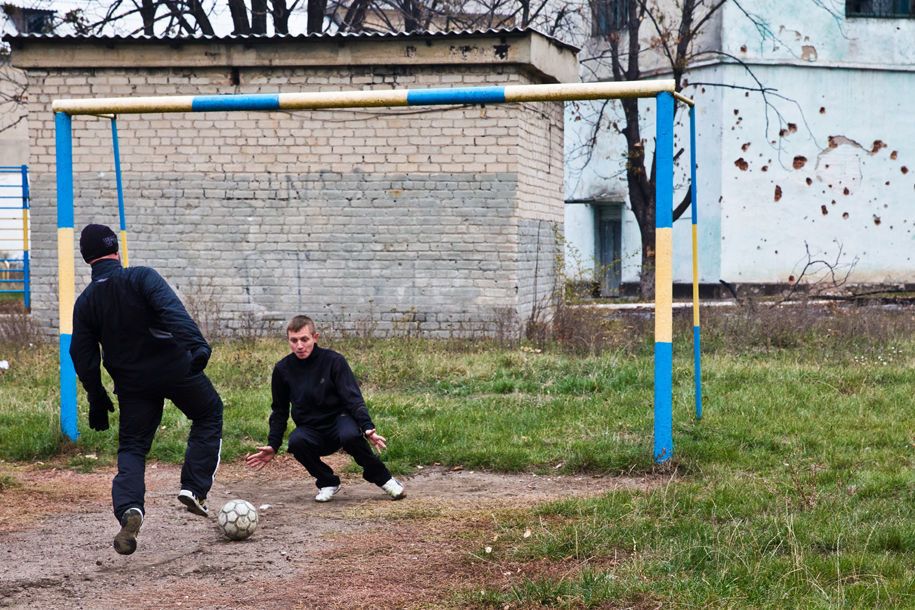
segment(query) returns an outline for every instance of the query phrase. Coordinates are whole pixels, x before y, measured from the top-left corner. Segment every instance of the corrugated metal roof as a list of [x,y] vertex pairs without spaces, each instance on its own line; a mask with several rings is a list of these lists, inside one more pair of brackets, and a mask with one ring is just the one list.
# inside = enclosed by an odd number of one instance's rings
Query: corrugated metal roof
[[118,34],[85,35],[73,34],[43,34],[37,33],[3,35],[3,41],[30,40],[61,40],[108,41],[112,42],[135,41],[191,42],[202,41],[242,41],[246,42],[288,40],[326,40],[357,39],[450,38],[457,39],[484,36],[519,36],[534,32],[560,45],[578,52],[579,48],[533,28],[496,28],[498,29],[476,30],[406,32],[360,32],[295,34],[279,35],[262,35],[258,34],[246,35],[185,36],[177,37],[137,34],[126,35]]

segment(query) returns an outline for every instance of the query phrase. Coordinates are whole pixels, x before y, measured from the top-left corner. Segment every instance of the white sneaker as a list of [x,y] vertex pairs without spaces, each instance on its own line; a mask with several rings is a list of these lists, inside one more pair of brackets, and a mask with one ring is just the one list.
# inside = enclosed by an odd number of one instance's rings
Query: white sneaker
[[340,490],[340,485],[336,486],[332,486],[320,488],[318,492],[315,497],[315,501],[320,502],[327,502],[331,501],[334,495]]
[[183,504],[184,504],[188,511],[201,516],[208,517],[208,509],[206,499],[198,497],[195,493],[189,490],[183,489],[178,494],[177,499]]
[[404,487],[400,482],[393,478],[392,478],[380,487],[394,500],[398,500],[402,499],[406,496]]

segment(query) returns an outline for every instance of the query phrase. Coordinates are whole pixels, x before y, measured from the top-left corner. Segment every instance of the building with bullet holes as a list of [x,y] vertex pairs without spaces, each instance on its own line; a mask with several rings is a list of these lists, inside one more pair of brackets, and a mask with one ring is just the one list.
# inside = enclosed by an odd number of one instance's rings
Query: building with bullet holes
[[[915,278],[915,121],[910,120],[910,101],[915,97],[915,5],[894,9],[868,1],[839,3],[831,11],[823,3],[782,1],[755,4],[752,21],[733,3],[726,3],[706,30],[700,46],[708,51],[693,64],[684,93],[697,101],[699,232],[701,281],[709,290],[724,281],[747,294],[750,289],[782,290],[793,281],[833,280],[822,275],[834,267],[837,283],[911,288]],[[623,138],[608,126],[586,165],[580,144],[589,136],[590,124],[567,109],[565,234],[570,277],[596,280],[603,294],[624,293],[639,282],[640,246],[638,227],[628,205]],[[690,211],[675,223],[675,281],[687,287],[691,279]],[[688,123],[681,107],[676,145],[686,149],[680,159],[676,205],[688,186]],[[582,64],[605,48],[594,38],[578,55]],[[642,126],[648,151],[653,145],[654,127],[649,122]],[[618,105],[605,118],[606,125],[622,119]],[[645,61],[646,75],[666,76]]]

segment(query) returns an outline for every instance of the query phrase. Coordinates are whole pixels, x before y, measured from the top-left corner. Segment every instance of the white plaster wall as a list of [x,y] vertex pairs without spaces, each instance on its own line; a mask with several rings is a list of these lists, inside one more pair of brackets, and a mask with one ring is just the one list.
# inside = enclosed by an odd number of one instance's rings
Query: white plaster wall
[[[755,24],[729,2],[722,14],[721,48],[740,58],[768,90],[766,97],[753,90],[759,85],[740,64],[716,62],[696,65],[687,77],[692,84],[683,92],[697,101],[700,276],[702,282],[790,282],[812,257],[830,261],[850,283],[915,282],[915,121],[911,120],[910,100],[915,99],[915,19],[844,19],[844,1],[817,1],[753,3]],[[576,165],[570,151],[588,135],[595,114],[567,112],[567,198],[597,197],[613,191],[625,193],[624,138],[608,128],[588,166]],[[692,276],[688,212],[674,225],[675,282],[688,282]],[[633,215],[623,213],[623,282],[638,280],[639,236]],[[688,162],[686,113],[677,113],[676,147],[687,147],[678,164],[676,203],[681,199]],[[567,241],[593,247],[593,228],[580,223],[567,226]],[[653,102],[646,101],[642,119],[647,152],[654,145]],[[618,109],[604,121],[620,120]]]
[[[908,120],[908,101],[915,96],[915,73],[832,68],[756,66],[756,75],[767,85],[792,98],[797,105],[780,100],[777,104],[787,125],[780,128],[773,110],[767,114],[756,96],[746,97],[739,91],[729,90],[723,103],[726,123],[722,141],[722,278],[736,282],[786,282],[798,274],[809,259],[807,252],[838,264],[851,283],[915,281],[915,231],[915,121]],[[733,66],[724,71],[725,82],[747,83],[743,69]]]
[[[583,149],[591,137],[593,121],[598,114],[596,101],[590,111],[583,110],[582,105],[568,105],[566,115],[566,200],[599,199],[627,202],[623,209],[621,267],[623,282],[638,282],[641,257],[641,238],[637,223],[628,202],[625,168],[625,140],[612,125],[613,121],[622,124],[621,109],[614,101],[604,113],[604,126],[589,159]],[[721,148],[719,144],[724,128],[722,113],[723,89],[710,87],[695,92],[697,103],[698,194],[700,282],[715,282],[720,278],[721,258],[720,204],[721,184]],[[566,205],[565,234],[568,250],[579,252],[587,261],[595,258],[593,213],[590,206]],[[674,279],[678,282],[692,282],[691,216],[688,210],[674,225]],[[675,119],[675,150],[684,149],[675,166],[675,205],[681,201],[688,187],[689,155],[689,134],[688,115],[685,107],[680,106]],[[642,133],[649,156],[654,145],[655,129],[655,103],[653,99],[642,100]],[[709,67],[695,73],[698,80],[718,82],[721,70],[717,67]]]
[[567,278],[573,280],[590,281],[594,279],[594,242],[593,207],[586,204],[567,204],[565,208],[565,217],[564,221],[565,231],[565,274]]
[[[625,140],[614,125],[622,125],[622,108],[617,102],[585,101],[567,103],[565,117],[565,197],[567,201],[594,200],[628,202],[625,168]],[[593,207],[579,204],[567,204],[565,215],[565,234],[567,258],[577,256],[593,266],[596,257],[594,215]],[[638,281],[641,253],[639,230],[627,202],[622,213],[621,248],[621,264],[622,282]],[[581,279],[578,268],[567,266],[566,272],[568,279]],[[654,100],[644,100],[646,115],[653,112]],[[600,119],[601,129],[595,139],[592,127]]]
[[0,172],[0,259],[9,256],[19,258],[22,254],[23,244],[22,231],[21,188],[21,176],[16,174]]
[[824,65],[839,63],[881,69],[889,67],[911,67],[915,62],[915,20],[903,18],[845,18],[845,0],[769,0],[765,2],[741,3],[742,7],[749,10],[750,19],[733,3],[726,3],[722,9],[722,49],[742,59],[782,64],[796,62]]

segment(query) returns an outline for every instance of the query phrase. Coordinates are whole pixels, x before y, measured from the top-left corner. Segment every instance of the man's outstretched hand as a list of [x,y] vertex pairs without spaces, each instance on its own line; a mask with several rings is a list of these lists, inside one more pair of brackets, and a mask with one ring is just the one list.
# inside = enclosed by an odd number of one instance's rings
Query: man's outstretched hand
[[258,447],[258,452],[247,456],[245,461],[247,466],[256,470],[259,470],[269,463],[275,455],[275,450],[269,446],[262,447]]
[[380,435],[373,429],[367,430],[364,434],[366,439],[379,451],[386,449],[386,438]]

